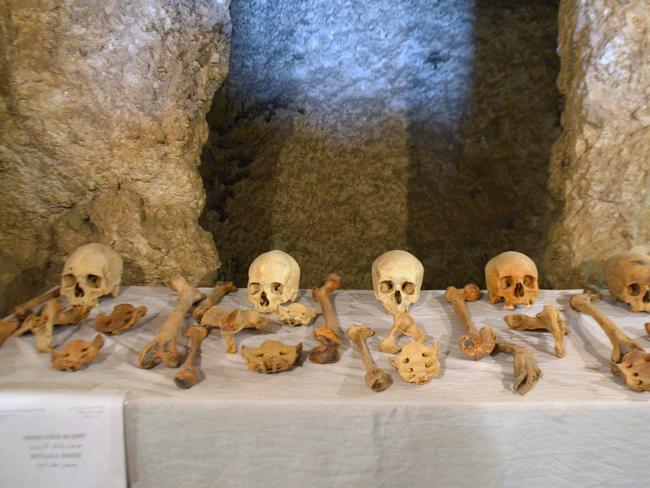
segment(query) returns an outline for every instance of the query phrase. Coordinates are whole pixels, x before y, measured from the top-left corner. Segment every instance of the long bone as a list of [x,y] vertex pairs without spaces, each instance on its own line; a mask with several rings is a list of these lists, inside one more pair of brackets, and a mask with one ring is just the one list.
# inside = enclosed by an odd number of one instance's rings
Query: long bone
[[40,305],[52,299],[60,296],[60,287],[56,285],[56,287],[38,296],[31,299],[24,303],[17,306],[13,308],[13,314],[20,319],[23,319],[33,312],[34,309]]
[[399,313],[399,312],[393,315],[394,323],[393,327],[388,335],[380,342],[378,347],[381,352],[394,354],[400,352],[401,347],[397,342],[398,333],[412,338],[417,342],[423,342],[426,338],[426,333],[418,327],[414,319],[407,313]]
[[237,352],[237,347],[234,341],[234,335],[245,329],[262,329],[272,321],[263,317],[261,313],[254,310],[249,310],[235,309],[227,311],[218,305],[214,305],[203,316],[201,320],[201,326],[209,328],[218,328],[226,342],[226,353],[233,354]]
[[494,352],[499,353],[504,353],[513,356],[513,365],[515,378],[512,387],[514,392],[524,395],[531,390],[542,376],[542,374],[533,355],[523,346],[505,342],[497,341]]
[[187,281],[181,276],[175,276],[170,283],[170,288],[178,293],[177,305],[163,324],[157,335],[141,350],[137,359],[137,365],[142,368],[149,369],[157,365],[161,360],[169,367],[175,368],[179,366],[180,358],[176,344],[176,338],[183,324],[185,315],[190,309],[194,303],[201,299],[202,295],[197,289],[189,285]]
[[20,322],[18,318],[14,316],[11,316],[6,319],[0,320],[0,345],[2,345],[7,338],[14,334],[14,332],[18,329]]
[[312,293],[313,299],[318,302],[321,307],[325,322],[325,326],[315,327],[313,332],[315,337],[320,343],[320,345],[311,350],[309,355],[310,361],[320,364],[334,363],[340,360],[340,352],[338,348],[342,342],[342,336],[338,319],[335,312],[331,297],[332,293],[340,287],[341,279],[337,273],[331,273],[326,279],[324,285],[320,288],[313,288]]
[[201,319],[208,309],[221,302],[222,298],[229,293],[235,292],[239,289],[231,282],[229,282],[224,285],[216,285],[210,294],[202,301],[199,304],[194,310],[192,314],[193,319],[200,323]]
[[487,326],[483,327],[479,330],[476,328],[465,303],[467,301],[472,302],[481,298],[481,290],[475,284],[468,284],[463,289],[458,289],[452,286],[448,287],[445,292],[445,299],[452,304],[456,315],[459,321],[467,334],[460,338],[459,345],[464,354],[473,360],[478,360],[492,352],[496,343],[496,333],[491,327]]
[[197,384],[200,378],[200,347],[202,342],[209,335],[209,328],[198,326],[190,326],[186,331],[184,335],[190,339],[190,346],[182,366],[174,378],[175,384],[180,388],[187,389]]
[[550,332],[553,336],[555,343],[555,353],[558,358],[565,357],[565,351],[564,336],[568,334],[568,328],[566,322],[562,320],[556,308],[552,305],[545,305],[542,312],[533,317],[522,314],[514,314],[505,316],[504,320],[510,328],[518,331],[525,330],[544,330]]
[[628,388],[636,392],[650,391],[650,355],[635,341],[626,334],[603,312],[592,303],[600,299],[600,295],[597,290],[586,288],[583,293],[572,296],[570,300],[571,307],[580,312],[590,315],[599,325],[606,334],[612,345],[612,349],[610,366],[613,374],[620,375]]
[[347,331],[347,335],[356,346],[361,354],[366,373],[364,378],[368,387],[374,391],[379,392],[384,390],[391,386],[392,382],[392,377],[381,369],[377,367],[371,355],[366,342],[367,339],[375,334],[374,330],[364,325],[351,325]]

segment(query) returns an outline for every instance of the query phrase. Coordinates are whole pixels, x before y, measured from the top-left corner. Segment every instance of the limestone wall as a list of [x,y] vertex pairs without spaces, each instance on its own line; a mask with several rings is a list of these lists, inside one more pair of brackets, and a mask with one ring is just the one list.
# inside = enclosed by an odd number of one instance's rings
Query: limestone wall
[[206,115],[215,92],[227,74],[230,32],[228,0],[6,0],[0,3],[0,195],[0,310],[56,282],[65,256],[79,244],[97,240],[113,246],[125,259],[125,283],[158,283],[178,271],[194,281],[211,278],[219,264],[212,237],[196,223],[205,203],[203,185],[197,169],[200,151],[207,137]]

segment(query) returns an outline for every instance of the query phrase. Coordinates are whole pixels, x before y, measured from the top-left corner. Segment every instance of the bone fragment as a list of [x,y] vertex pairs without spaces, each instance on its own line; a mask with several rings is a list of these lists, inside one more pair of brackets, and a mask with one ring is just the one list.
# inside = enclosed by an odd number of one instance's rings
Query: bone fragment
[[366,372],[364,379],[368,387],[374,391],[379,392],[384,390],[391,386],[392,382],[392,377],[381,369],[377,367],[369,351],[366,340],[375,334],[374,330],[364,325],[352,325],[347,329],[347,334],[351,341],[355,344],[361,355]]

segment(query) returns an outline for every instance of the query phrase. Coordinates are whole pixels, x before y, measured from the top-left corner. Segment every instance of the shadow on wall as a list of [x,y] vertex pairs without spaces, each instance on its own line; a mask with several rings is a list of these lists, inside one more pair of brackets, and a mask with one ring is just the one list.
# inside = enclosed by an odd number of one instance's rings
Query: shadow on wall
[[208,119],[211,137],[203,153],[201,170],[208,198],[201,224],[213,233],[222,263],[220,279],[231,279],[245,287],[248,264],[260,253],[276,247],[292,254],[302,266],[302,287],[314,287],[332,270],[342,274],[345,288],[369,288],[371,261],[387,249],[404,248],[413,251],[425,264],[425,287],[438,288],[471,280],[482,282],[483,263],[492,255],[512,247],[537,257],[548,219],[549,199],[546,190],[550,149],[559,132],[559,96],[554,86],[559,64],[555,53],[557,2],[535,3],[462,0],[443,2],[392,0],[354,2],[314,0],[297,4],[288,0],[251,1],[233,0],[230,8],[233,25],[229,78],[215,98]]
[[[409,143],[411,166],[410,170],[408,247],[423,261],[426,270],[424,284],[425,288],[443,288],[451,284],[458,286],[474,281],[484,287],[484,266],[491,257],[510,249],[523,251],[540,264],[555,206],[548,191],[549,165],[552,145],[560,135],[561,99],[554,82],[560,65],[556,50],[558,1],[528,2],[524,0],[478,0],[475,5],[473,39],[474,48],[471,94],[455,130],[449,131],[450,126],[440,126],[439,117],[427,116],[427,110],[435,114],[434,106],[424,110],[416,104],[410,112]],[[444,69],[449,57],[443,52],[435,57],[440,60],[436,69]],[[544,270],[540,269],[541,285],[545,285]]]

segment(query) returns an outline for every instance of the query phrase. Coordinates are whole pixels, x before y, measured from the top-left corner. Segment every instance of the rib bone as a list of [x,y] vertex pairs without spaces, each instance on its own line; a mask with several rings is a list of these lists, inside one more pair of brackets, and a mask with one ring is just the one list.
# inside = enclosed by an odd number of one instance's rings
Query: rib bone
[[364,325],[351,325],[347,331],[347,335],[356,346],[361,354],[363,363],[366,370],[365,381],[368,387],[374,391],[379,392],[384,390],[391,386],[392,382],[392,377],[377,367],[370,353],[366,342],[367,338],[375,334],[374,330]]
[[496,333],[491,327],[485,326],[478,331],[472,320],[465,302],[468,301],[472,302],[480,299],[481,293],[478,287],[473,284],[468,284],[462,289],[458,289],[452,286],[448,287],[445,292],[445,297],[448,302],[452,304],[457,317],[467,334],[462,336],[459,342],[459,346],[466,356],[473,360],[478,360],[492,352],[496,343]]

